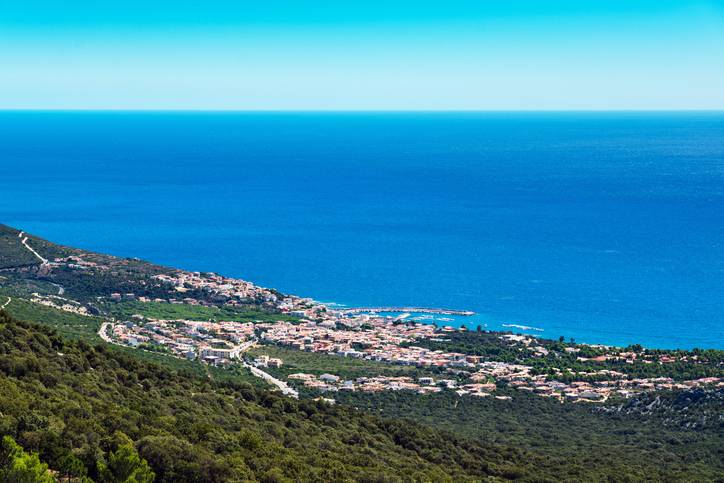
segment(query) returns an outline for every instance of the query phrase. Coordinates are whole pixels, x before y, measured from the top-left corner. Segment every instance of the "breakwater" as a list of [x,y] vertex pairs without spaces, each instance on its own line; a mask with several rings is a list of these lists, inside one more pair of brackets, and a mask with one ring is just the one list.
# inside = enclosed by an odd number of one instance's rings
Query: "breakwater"
[[468,311],[438,308],[416,307],[357,307],[355,308],[348,308],[340,310],[343,314],[376,313],[381,313],[385,312],[394,313],[421,313],[443,315],[472,316],[476,312]]

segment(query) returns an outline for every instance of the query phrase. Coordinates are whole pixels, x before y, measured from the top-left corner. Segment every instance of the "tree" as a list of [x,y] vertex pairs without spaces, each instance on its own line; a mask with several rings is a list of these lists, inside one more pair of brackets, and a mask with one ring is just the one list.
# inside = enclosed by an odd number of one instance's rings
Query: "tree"
[[60,474],[64,476],[67,480],[83,478],[87,475],[87,469],[81,460],[71,453],[68,453],[59,460],[57,468]]
[[123,433],[117,432],[114,436],[119,442],[116,451],[108,454],[107,462],[101,461],[98,462],[98,471],[102,481],[110,483],[150,483],[154,480],[155,475],[148,464],[146,460],[141,458],[135,448],[132,441]]
[[28,453],[9,436],[4,436],[0,448],[0,481],[19,483],[53,483],[55,480],[49,472],[47,464],[41,463],[37,453]]

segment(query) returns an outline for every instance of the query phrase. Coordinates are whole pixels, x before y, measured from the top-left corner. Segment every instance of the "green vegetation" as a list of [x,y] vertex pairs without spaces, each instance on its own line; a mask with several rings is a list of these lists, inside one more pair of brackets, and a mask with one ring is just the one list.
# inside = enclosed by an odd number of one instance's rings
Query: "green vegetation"
[[[65,467],[99,481],[107,481],[109,471],[115,475],[129,474],[123,469],[135,463],[139,475],[149,475],[142,467],[145,459],[158,481],[317,481],[324,480],[393,481],[405,479],[425,481],[459,481],[539,475],[532,458],[506,446],[482,444],[415,424],[380,419],[343,406],[333,406],[309,400],[296,401],[232,380],[218,381],[144,362],[103,345],[93,346],[84,341],[66,341],[50,328],[15,320],[0,311],[0,434],[13,437],[27,452],[38,452],[41,461],[57,471]],[[119,432],[127,435],[140,456],[136,459],[127,443],[119,442]]]
[[[110,268],[105,270],[93,269],[82,270],[71,268],[66,265],[53,268],[51,272],[44,277],[48,280],[64,287],[68,296],[81,302],[95,304],[98,297],[108,298],[114,293],[132,293],[136,296],[143,296],[151,298],[166,298],[179,295],[166,284],[151,278],[158,273],[165,273],[160,269],[153,265],[126,259],[117,259],[108,257],[108,262]],[[203,297],[206,295],[198,291],[186,293],[190,296]]]
[[[671,377],[676,380],[688,380],[706,377],[724,377],[724,350],[703,350],[695,349],[691,351],[671,350],[645,350],[640,347],[632,347],[625,349],[641,351],[642,355],[650,359],[646,362],[640,358],[633,363],[628,363],[624,360],[582,361],[578,357],[592,358],[604,354],[604,349],[578,344],[542,339],[537,339],[537,343],[550,352],[545,356],[536,355],[531,349],[519,344],[514,345],[500,339],[500,333],[468,331],[469,332],[453,332],[441,334],[441,340],[420,339],[411,344],[431,349],[479,355],[485,359],[524,364],[532,366],[536,374],[548,374],[551,378],[566,381],[574,380],[570,372],[593,372],[603,370],[611,370],[623,373],[635,378]],[[688,360],[662,364],[658,363],[658,357],[663,355],[675,358],[687,357]],[[564,352],[569,346],[580,351],[576,353]],[[560,369],[564,373],[557,373],[554,368]],[[584,379],[576,375],[575,380]],[[600,379],[609,378],[601,375]],[[596,380],[597,376],[588,379]]]
[[72,339],[82,339],[91,342],[98,342],[101,340],[97,333],[103,320],[101,318],[86,316],[60,310],[35,303],[23,299],[13,298],[11,303],[6,308],[7,312],[19,320],[34,321],[40,321],[44,324],[52,327],[65,337]]
[[248,322],[254,321],[273,322],[280,320],[294,322],[300,319],[289,315],[254,309],[229,306],[207,306],[183,304],[175,304],[163,302],[149,302],[127,301],[129,302],[108,303],[105,307],[109,313],[122,320],[129,319],[134,315],[138,314],[148,318],[170,320],[179,319],[205,321],[218,321],[222,320]]
[[[63,337],[74,340],[83,340],[94,344],[102,341],[97,333],[103,320],[97,317],[91,317],[74,314],[21,299],[13,298],[11,304],[6,308],[6,312],[16,319],[26,321],[37,321],[54,329]],[[221,380],[233,379],[248,382],[260,387],[266,387],[264,383],[241,368],[225,368],[209,367],[200,363],[178,358],[156,351],[150,352],[123,346],[113,345],[107,349],[132,356],[141,360],[160,364],[174,370],[183,371],[205,377],[212,377]]]
[[26,483],[52,483],[54,480],[48,471],[48,464],[41,463],[36,453],[28,454],[11,436],[3,436],[0,448],[0,481],[9,482]]
[[432,372],[423,370],[413,366],[392,365],[387,363],[318,353],[304,352],[274,345],[263,345],[249,350],[245,354],[250,357],[254,358],[264,354],[270,357],[282,359],[284,364],[281,368],[269,368],[264,370],[283,379],[290,374],[302,372],[318,375],[325,373],[331,373],[339,376],[343,379],[354,379],[360,377],[368,377],[380,375],[389,376],[407,376],[418,377],[432,374]]
[[0,276],[0,295],[8,295],[14,297],[25,298],[29,298],[35,293],[42,295],[57,295],[59,291],[58,286],[48,281],[41,279],[32,277],[22,271],[11,271],[5,270]]
[[35,257],[21,244],[21,240],[17,236],[19,232],[9,227],[0,224],[0,269],[4,268],[30,266],[39,264],[39,260]]
[[[21,245],[16,230],[0,225],[0,306],[11,295],[12,301],[0,317],[0,481],[148,482],[153,481],[470,481],[515,479],[522,481],[724,481],[723,425],[724,389],[647,393],[628,400],[612,400],[596,405],[563,403],[500,385],[495,395],[510,396],[510,400],[455,395],[451,390],[424,396],[406,390],[375,393],[334,392],[335,406],[308,397],[298,401],[283,397],[240,365],[216,367],[170,356],[149,345],[146,350],[102,343],[97,332],[104,319],[79,315],[29,302],[32,292],[55,296],[60,291],[106,317],[126,320],[137,314],[158,319],[259,321],[300,320],[277,312],[262,300],[249,300],[245,307],[226,307],[227,297],[205,288],[192,288],[182,294],[153,275],[175,271],[135,259],[123,259],[61,247],[31,236],[29,243],[48,259],[76,254],[103,267],[66,265],[47,270]],[[441,333],[440,340],[418,340],[412,344],[433,349],[479,355],[484,359],[532,365],[534,372],[565,380],[575,371],[617,370],[633,377],[667,376],[682,379],[724,375],[724,350],[660,351],[631,347],[641,357],[635,362],[578,360],[603,355],[606,349],[540,339],[535,343],[549,351],[547,355],[482,331]],[[284,360],[284,366],[267,370],[281,379],[295,372],[335,374],[346,380],[366,376],[453,376],[441,369],[426,369],[296,350],[274,345],[265,345],[248,351],[249,358],[264,354]],[[189,296],[212,306],[133,301],[138,296],[168,299]],[[111,293],[124,294],[121,302],[109,302]],[[662,355],[675,362],[659,363]],[[302,390],[303,397],[320,394]]]
[[98,462],[98,473],[101,481],[116,482],[149,483],[155,480],[155,475],[149,466],[147,461],[139,457],[138,453],[131,439],[121,432],[117,432],[113,436],[120,441],[116,445],[116,451],[108,453],[107,461],[102,460]]
[[[368,393],[336,393],[338,403],[352,405],[387,417],[424,423],[490,444],[503,444],[543,456],[538,463],[539,475],[554,474],[557,481],[722,481],[724,470],[721,410],[724,403],[724,390],[718,390],[703,398],[701,390],[687,397],[668,393],[646,396],[642,399],[615,403],[605,406],[586,404],[567,404],[519,391],[496,391],[500,395],[510,395],[512,400],[500,400],[495,398],[459,397],[448,391],[430,395],[420,395],[407,391]],[[635,413],[625,408],[639,407]],[[678,396],[680,404],[674,403]]]
[[144,362],[157,364],[173,371],[221,382],[240,383],[246,383],[260,389],[269,389],[269,385],[261,379],[254,376],[246,369],[239,365],[232,365],[228,367],[223,367],[210,366],[197,361],[191,361],[155,351],[147,351],[125,346],[111,345],[107,349]]
[[499,361],[511,363],[518,361],[523,357],[532,356],[531,352],[526,350],[522,351],[502,341],[499,333],[489,332],[465,332],[458,331],[441,333],[438,340],[423,339],[417,340],[405,345],[412,345],[436,350],[440,350],[448,352],[458,352],[473,355],[481,356]]
[[[35,266],[40,264],[40,260],[36,257],[26,248],[22,245],[21,240],[18,236],[19,230],[0,224],[0,269],[6,268],[25,267]],[[25,234],[29,238],[28,242],[31,247],[49,259],[65,256],[75,251],[72,249],[53,244],[45,240],[31,235]]]

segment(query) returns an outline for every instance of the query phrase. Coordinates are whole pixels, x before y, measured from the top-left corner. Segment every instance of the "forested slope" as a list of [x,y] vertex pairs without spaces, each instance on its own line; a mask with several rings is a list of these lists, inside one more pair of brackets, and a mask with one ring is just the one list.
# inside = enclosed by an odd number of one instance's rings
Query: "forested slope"
[[559,481],[676,481],[687,482],[724,481],[724,389],[683,392],[660,392],[602,405],[563,403],[531,394],[509,391],[510,401],[493,398],[460,398],[448,392],[424,396],[402,391],[371,394],[339,392],[336,396],[339,403],[366,409],[388,418],[407,419],[492,444],[508,445],[544,457],[536,462],[538,472],[542,475],[554,473]]
[[80,462],[73,471],[97,480],[103,478],[102,469],[123,444],[126,435],[156,475],[156,481],[323,480],[392,481],[400,480],[457,481],[517,477],[541,478],[545,476],[536,471],[534,459],[501,445],[485,445],[412,423],[383,420],[343,406],[330,406],[322,402],[292,400],[242,384],[179,373],[100,346],[93,347],[84,341],[68,342],[49,328],[15,320],[0,311],[0,434],[13,437],[27,452],[39,452],[41,461],[62,475],[70,460]]

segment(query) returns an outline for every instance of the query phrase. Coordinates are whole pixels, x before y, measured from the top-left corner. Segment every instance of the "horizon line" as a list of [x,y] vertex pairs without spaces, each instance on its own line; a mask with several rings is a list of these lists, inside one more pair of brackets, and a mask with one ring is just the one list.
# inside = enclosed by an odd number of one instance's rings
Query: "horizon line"
[[136,112],[141,113],[261,113],[397,113],[547,113],[724,113],[724,108],[692,108],[670,109],[663,108],[645,109],[618,108],[606,109],[520,109],[516,108],[508,109],[375,109],[251,109],[179,108],[37,108],[33,107],[27,108],[0,108],[0,113],[19,112],[74,112],[81,113],[85,112],[128,113]]

